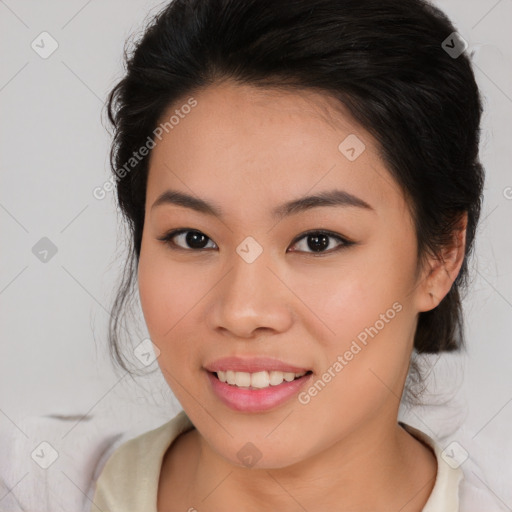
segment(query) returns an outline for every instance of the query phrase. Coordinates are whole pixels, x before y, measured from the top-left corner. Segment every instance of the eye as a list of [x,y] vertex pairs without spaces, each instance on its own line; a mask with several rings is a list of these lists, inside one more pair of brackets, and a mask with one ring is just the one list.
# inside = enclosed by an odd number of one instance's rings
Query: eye
[[[205,250],[205,242],[210,239],[203,233],[201,231],[184,228],[172,230],[161,237],[157,239],[170,246],[171,249],[182,249],[184,250],[195,249],[196,251]],[[181,239],[181,242],[189,245],[184,247],[173,241],[174,238]]]
[[[312,249],[310,254],[317,255],[321,255],[327,253],[331,253],[339,250],[354,244],[355,242],[350,241],[339,235],[328,231],[319,230],[315,231],[310,231],[301,235],[295,239],[293,246],[305,238],[305,242],[302,242],[303,249],[299,250],[299,252],[306,252],[304,248]],[[334,239],[340,242],[338,246],[325,251],[331,244],[329,239]],[[296,252],[295,250],[291,252]]]
[[[294,240],[292,247],[304,239],[303,248],[298,250],[293,250],[290,252],[303,252],[308,253],[307,249],[312,250],[308,254],[317,255],[321,255],[334,252],[352,245],[355,243],[335,233],[323,230],[311,230],[301,235]],[[208,239],[214,244],[213,248],[217,248],[216,244],[207,236],[200,231],[192,229],[182,228],[173,230],[156,239],[168,245],[173,250],[181,250],[197,252],[208,249],[207,245]],[[338,246],[325,251],[331,244],[330,239],[338,241]],[[178,243],[174,240],[178,240]]]

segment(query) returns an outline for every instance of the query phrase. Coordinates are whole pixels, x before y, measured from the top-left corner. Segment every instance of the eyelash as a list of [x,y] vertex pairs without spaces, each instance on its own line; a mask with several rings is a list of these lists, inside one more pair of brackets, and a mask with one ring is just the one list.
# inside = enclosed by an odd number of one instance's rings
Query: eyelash
[[[294,252],[304,253],[316,257],[320,257],[327,254],[331,254],[340,250],[347,248],[355,243],[333,232],[324,230],[316,229],[318,230],[310,230],[302,234],[295,238],[292,245],[294,245],[304,238],[311,235],[324,235],[337,240],[342,244],[333,249],[329,249],[325,251],[316,252],[298,251],[291,251]],[[179,246],[171,240],[182,233],[192,232],[200,234],[205,234],[198,230],[189,228],[178,228],[170,231],[157,239],[167,245],[169,249],[173,250],[191,252],[201,252],[209,250],[205,248],[201,249],[185,248]],[[205,235],[208,240],[214,241]]]

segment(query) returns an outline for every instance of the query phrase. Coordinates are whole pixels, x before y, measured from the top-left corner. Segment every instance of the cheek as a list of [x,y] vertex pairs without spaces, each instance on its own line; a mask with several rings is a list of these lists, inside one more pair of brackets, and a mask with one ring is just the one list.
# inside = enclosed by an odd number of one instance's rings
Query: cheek
[[379,284],[369,271],[361,274],[344,276],[328,287],[324,300],[318,295],[316,304],[325,322],[334,332],[322,339],[322,369],[313,387],[305,390],[307,394],[301,403],[308,402],[304,410],[312,420],[322,416],[330,426],[332,432],[336,433],[364,423],[385,404],[394,406],[402,393],[403,381],[407,372],[410,353],[411,315],[398,298],[399,290],[391,291],[389,282]]
[[378,282],[371,272],[365,272],[360,275],[345,275],[329,286],[325,295],[310,298],[321,315],[323,321],[329,328],[331,334],[323,338],[325,359],[324,364],[329,368],[341,355],[346,362],[346,368],[351,370],[343,372],[347,378],[366,379],[370,367],[389,375],[402,373],[401,369],[408,357],[412,319],[399,287],[390,282]]
[[171,263],[165,256],[165,252],[151,247],[145,248],[143,244],[138,269],[138,283],[141,305],[148,330],[155,341],[172,336],[173,328],[194,304],[194,297],[198,295],[198,291],[194,292],[192,277],[187,275],[186,267]]
[[374,324],[396,301],[403,302],[405,295],[406,283],[404,275],[407,271],[401,261],[395,261],[389,251],[378,250],[379,257],[376,262],[370,251],[359,251],[329,267],[319,267],[309,272],[289,276],[293,280],[293,289],[303,300],[317,319],[326,326],[326,339],[331,343],[339,343],[353,338],[366,328]]
[[[412,335],[416,317],[410,306],[411,299],[408,293],[415,263],[413,251],[402,251],[406,244],[397,245],[385,236],[378,243],[378,248],[372,251],[367,250],[355,252],[344,260],[342,267],[329,269],[325,275],[315,274],[316,287],[311,284],[304,293],[318,317],[329,328],[325,337],[316,336],[316,341],[323,344],[322,360],[324,368],[336,374],[335,383],[329,385],[330,390],[324,396],[327,404],[331,399],[345,404],[341,410],[363,410],[378,402],[391,393],[401,395],[401,382],[407,370],[412,344]],[[338,360],[338,356],[342,357],[342,370],[332,368]],[[351,393],[339,399],[343,390],[358,390],[357,394]]]
[[142,250],[138,268],[138,283],[141,306],[146,324],[149,332],[154,342],[161,338],[171,324],[172,319],[168,317],[168,312],[173,310],[169,306],[169,292],[167,277],[163,275],[164,268],[146,251]]
[[164,377],[178,398],[181,390],[171,376],[175,376],[178,382],[186,381],[189,388],[194,381],[191,370],[199,365],[197,360],[199,337],[193,336],[198,330],[197,318],[194,317],[194,308],[198,306],[204,291],[199,285],[201,281],[193,265],[185,265],[170,261],[164,252],[156,248],[142,246],[138,269],[138,283],[141,306],[148,331],[152,341],[160,350],[158,362]]

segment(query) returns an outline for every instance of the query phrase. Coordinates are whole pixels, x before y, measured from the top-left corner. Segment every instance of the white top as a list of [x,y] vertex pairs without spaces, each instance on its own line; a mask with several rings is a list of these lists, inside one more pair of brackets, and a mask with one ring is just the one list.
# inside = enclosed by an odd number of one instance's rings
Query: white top
[[[179,435],[195,427],[183,410],[170,421],[153,430],[144,433],[120,445],[108,458],[97,480],[91,512],[141,512],[157,512],[157,503],[158,485],[163,458],[168,448]],[[399,422],[409,433],[432,448],[436,456],[438,465],[436,481],[430,496],[421,512],[493,512],[503,510],[490,496],[482,494],[479,490],[464,484],[464,473],[454,460],[449,458],[450,450],[446,450],[443,458],[443,449],[431,438],[423,432],[407,424]]]

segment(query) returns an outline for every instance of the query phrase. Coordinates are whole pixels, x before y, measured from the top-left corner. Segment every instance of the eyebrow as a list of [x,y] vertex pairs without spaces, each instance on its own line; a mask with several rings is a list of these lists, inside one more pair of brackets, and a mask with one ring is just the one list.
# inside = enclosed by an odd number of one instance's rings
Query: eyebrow
[[[355,207],[370,211],[375,211],[368,203],[356,196],[344,190],[334,189],[335,190],[324,191],[314,195],[306,196],[291,200],[277,207],[272,210],[272,217],[278,219],[310,210],[310,209],[320,207],[334,206]],[[193,196],[169,188],[156,199],[151,208],[152,209],[165,204],[171,204],[191,209],[198,212],[220,218],[223,218],[224,214],[219,206]]]

